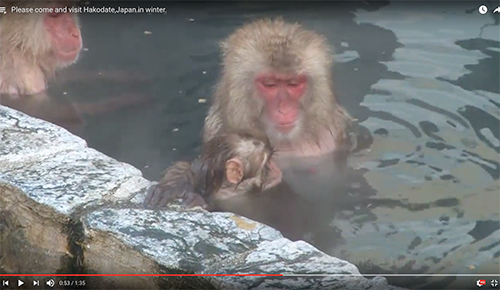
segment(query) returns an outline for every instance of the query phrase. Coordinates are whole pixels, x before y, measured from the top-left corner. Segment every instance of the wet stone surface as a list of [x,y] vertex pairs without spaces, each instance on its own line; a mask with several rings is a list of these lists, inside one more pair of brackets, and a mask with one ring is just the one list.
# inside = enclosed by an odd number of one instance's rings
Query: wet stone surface
[[215,277],[179,280],[165,279],[100,278],[91,280],[93,286],[147,287],[152,289],[171,286],[182,288],[218,288],[271,289],[282,286],[288,289],[353,287],[357,289],[393,289],[382,276],[370,280],[360,276],[357,267],[345,261],[332,257],[301,241],[293,242],[283,237],[278,231],[257,222],[229,213],[209,213],[200,209],[185,211],[174,205],[168,210],[154,211],[141,209],[140,205],[150,181],[142,178],[140,171],[129,165],[115,160],[87,147],[83,140],[56,126],[0,106],[0,223],[0,258],[2,271],[9,273],[49,273],[62,272],[101,273],[184,273],[301,274],[358,274],[354,276],[285,277]]

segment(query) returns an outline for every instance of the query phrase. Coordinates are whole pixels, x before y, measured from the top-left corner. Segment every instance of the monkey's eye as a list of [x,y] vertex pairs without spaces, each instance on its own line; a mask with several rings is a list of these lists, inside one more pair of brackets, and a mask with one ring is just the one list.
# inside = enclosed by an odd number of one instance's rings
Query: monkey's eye
[[269,88],[275,87],[277,85],[275,79],[271,77],[267,77],[262,79],[261,78],[261,82],[264,87]]
[[293,78],[288,80],[287,83],[287,87],[292,90],[302,90],[305,86],[307,82],[306,78],[301,76],[299,77]]
[[263,82],[263,86],[266,88],[271,88],[276,87],[276,84],[271,82]]

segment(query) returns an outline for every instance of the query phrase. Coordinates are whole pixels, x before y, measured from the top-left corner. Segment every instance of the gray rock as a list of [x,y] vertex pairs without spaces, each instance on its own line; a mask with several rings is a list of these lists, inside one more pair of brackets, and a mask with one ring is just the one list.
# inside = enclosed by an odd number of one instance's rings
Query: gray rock
[[87,147],[85,141],[56,126],[0,106],[0,229],[0,272],[21,273],[52,273],[58,272],[163,274],[167,273],[224,274],[283,274],[283,277],[254,276],[250,277],[220,276],[180,278],[120,277],[87,278],[90,285],[127,288],[145,288],[206,289],[210,288],[283,289],[320,288],[392,289],[382,277],[367,279],[361,276],[355,266],[345,261],[329,256],[303,241],[292,242],[270,227],[230,213],[210,213],[201,209],[185,210],[173,205],[167,210],[155,211],[142,209],[141,204],[146,189],[150,184],[135,167],[115,160]]

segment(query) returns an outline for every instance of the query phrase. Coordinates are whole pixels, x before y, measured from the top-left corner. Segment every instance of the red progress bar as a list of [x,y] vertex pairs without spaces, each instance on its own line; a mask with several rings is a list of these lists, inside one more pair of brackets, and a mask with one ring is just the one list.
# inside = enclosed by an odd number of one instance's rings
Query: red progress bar
[[283,276],[283,274],[1,274],[0,272],[0,276],[78,276],[82,277],[95,276]]

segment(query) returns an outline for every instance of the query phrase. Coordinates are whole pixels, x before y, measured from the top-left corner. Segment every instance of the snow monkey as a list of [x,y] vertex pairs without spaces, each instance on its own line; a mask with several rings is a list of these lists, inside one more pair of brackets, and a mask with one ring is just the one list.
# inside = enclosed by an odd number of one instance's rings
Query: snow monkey
[[164,177],[160,182],[158,187],[154,187],[150,189],[164,191],[173,188],[184,188],[175,195],[155,195],[166,199],[164,203],[180,198],[187,207],[200,206],[214,210],[218,201],[247,194],[258,194],[277,185],[281,182],[281,172],[275,163],[271,159],[274,151],[265,135],[248,132],[221,134],[210,140],[203,145],[202,154],[200,158],[196,160],[194,166],[188,162],[177,162],[167,169]]
[[[206,116],[203,131],[203,144],[231,132],[253,130],[265,135],[276,152],[272,158],[282,170],[286,169],[287,160],[299,157],[319,157],[345,148],[350,141],[346,132],[351,123],[352,119],[343,107],[338,103],[333,91],[331,70],[333,62],[332,53],[324,37],[295,23],[288,23],[280,18],[258,20],[245,25],[237,30],[221,43],[222,55],[222,75],[216,86],[211,105]],[[170,181],[168,174],[158,184],[148,191],[145,203],[147,207],[163,207],[170,196],[179,196],[182,192],[191,191],[182,186],[175,187],[165,186]]]

